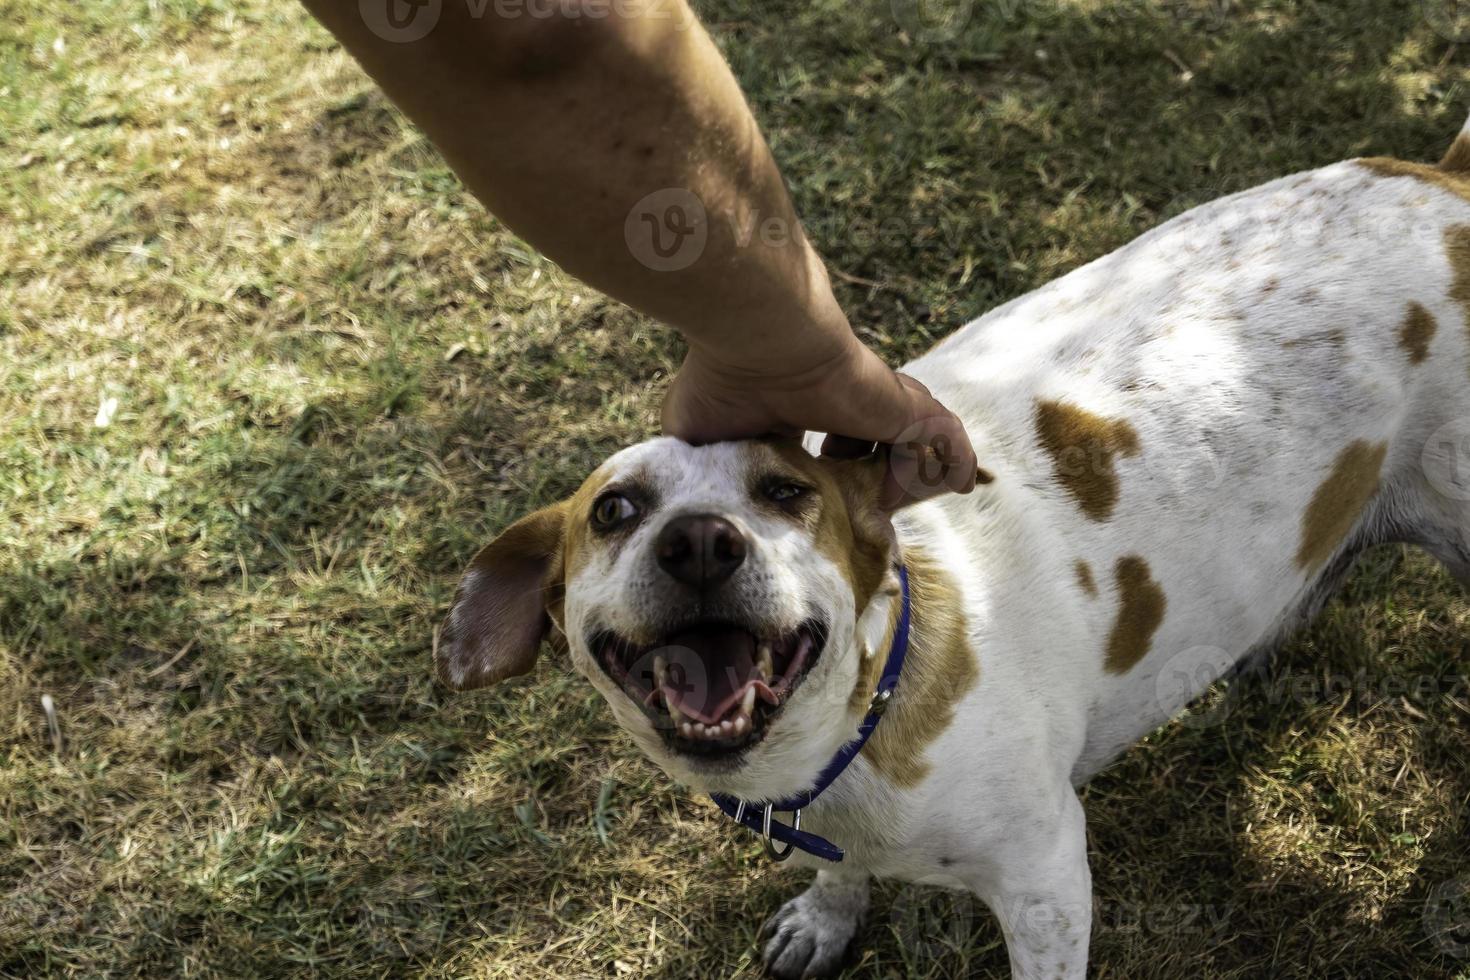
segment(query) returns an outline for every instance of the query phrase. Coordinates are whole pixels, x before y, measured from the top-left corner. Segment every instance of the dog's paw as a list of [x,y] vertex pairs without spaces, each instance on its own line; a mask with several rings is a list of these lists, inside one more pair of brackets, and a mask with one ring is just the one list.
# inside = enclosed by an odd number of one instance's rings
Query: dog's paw
[[840,968],[844,954],[856,931],[865,903],[833,900],[834,896],[814,888],[788,902],[766,922],[761,931],[761,939],[764,943],[763,960],[767,972],[778,980],[807,980],[835,975]]

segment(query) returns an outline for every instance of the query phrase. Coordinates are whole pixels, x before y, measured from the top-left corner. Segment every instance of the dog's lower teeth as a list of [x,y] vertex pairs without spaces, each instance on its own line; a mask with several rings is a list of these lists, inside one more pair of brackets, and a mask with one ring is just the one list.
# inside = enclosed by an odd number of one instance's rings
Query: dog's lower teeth
[[746,714],[742,714],[735,719],[732,726],[732,731],[735,736],[743,735],[750,728],[750,717]]
[[752,714],[754,707],[756,695],[756,690],[754,685],[750,685],[745,691],[741,705],[741,715],[748,716]]

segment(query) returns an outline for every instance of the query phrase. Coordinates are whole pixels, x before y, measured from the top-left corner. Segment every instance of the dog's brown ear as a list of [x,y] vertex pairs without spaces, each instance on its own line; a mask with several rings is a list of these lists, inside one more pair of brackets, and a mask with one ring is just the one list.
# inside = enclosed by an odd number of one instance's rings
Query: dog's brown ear
[[562,587],[564,541],[567,506],[564,502],[541,509],[515,522],[477,554],[464,573],[441,636],[436,665],[440,679],[456,691],[482,687],[532,671],[541,643],[552,626],[547,604],[558,596]]

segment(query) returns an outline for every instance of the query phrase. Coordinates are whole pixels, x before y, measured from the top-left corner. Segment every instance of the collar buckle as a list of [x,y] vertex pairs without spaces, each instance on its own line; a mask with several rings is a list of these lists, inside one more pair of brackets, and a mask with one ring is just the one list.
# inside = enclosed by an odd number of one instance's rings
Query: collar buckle
[[868,710],[869,714],[880,717],[884,714],[890,705],[897,684],[880,689],[876,692],[871,700]]
[[[774,806],[768,803],[764,809],[762,817],[762,828],[761,835],[765,852],[770,859],[778,863],[783,862],[788,859],[796,848],[794,840],[787,843],[784,851],[778,849],[773,841],[771,834],[772,819]],[[799,831],[801,826],[801,818],[802,810],[798,808],[792,812],[792,831]]]

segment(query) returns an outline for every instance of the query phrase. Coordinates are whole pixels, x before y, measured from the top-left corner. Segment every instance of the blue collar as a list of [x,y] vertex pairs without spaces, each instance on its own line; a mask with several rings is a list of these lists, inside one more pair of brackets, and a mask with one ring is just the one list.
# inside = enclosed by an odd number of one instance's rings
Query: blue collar
[[[713,794],[712,799],[725,813],[744,826],[761,835],[768,855],[778,861],[786,860],[795,848],[831,862],[840,862],[844,856],[843,850],[822,837],[800,830],[801,811],[808,806],[842,774],[862,749],[881,719],[898,683],[909,645],[910,619],[910,598],[908,572],[901,564],[898,568],[902,598],[902,608],[888,657],[867,714],[859,727],[855,738],[844,745],[821,773],[814,788],[789,799],[760,806],[751,805],[724,794]],[[773,811],[792,813],[792,823],[788,825],[772,820]],[[788,845],[784,851],[777,850],[772,843],[773,839]]]

